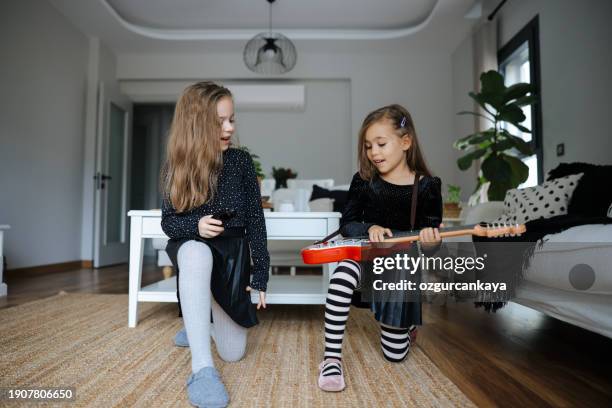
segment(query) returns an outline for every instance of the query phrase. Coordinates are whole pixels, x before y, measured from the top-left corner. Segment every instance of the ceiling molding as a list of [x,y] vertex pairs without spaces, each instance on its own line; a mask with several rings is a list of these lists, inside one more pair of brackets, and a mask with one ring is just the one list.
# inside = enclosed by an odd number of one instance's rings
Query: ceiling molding
[[[136,34],[149,38],[174,41],[197,40],[249,40],[263,30],[239,29],[186,30],[182,29],[161,29],[148,27],[132,23],[123,18],[106,0],[99,0],[112,16],[126,29]],[[320,29],[280,30],[286,36],[293,40],[382,40],[402,38],[418,32],[428,25],[440,5],[440,1],[436,0],[431,12],[421,21],[413,25],[395,29],[383,29],[379,30],[371,29],[339,30]]]

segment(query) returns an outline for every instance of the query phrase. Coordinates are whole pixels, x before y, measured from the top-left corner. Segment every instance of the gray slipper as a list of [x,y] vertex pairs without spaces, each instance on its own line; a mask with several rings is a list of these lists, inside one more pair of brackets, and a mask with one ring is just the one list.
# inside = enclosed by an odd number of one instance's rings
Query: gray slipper
[[226,407],[229,402],[229,397],[217,370],[213,367],[204,367],[196,373],[189,376],[187,382],[187,391],[190,403],[200,408],[219,408]]
[[187,336],[186,330],[184,327],[176,333],[174,340],[176,346],[181,347],[189,347],[189,344]]

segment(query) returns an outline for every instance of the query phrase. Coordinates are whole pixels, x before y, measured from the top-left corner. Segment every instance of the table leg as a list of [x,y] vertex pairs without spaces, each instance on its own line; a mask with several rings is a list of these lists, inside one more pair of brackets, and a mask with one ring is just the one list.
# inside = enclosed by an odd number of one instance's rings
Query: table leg
[[[323,266],[323,294],[324,296],[323,305],[326,301],[327,293],[331,276],[333,272],[338,265],[337,261],[332,263],[328,263]],[[332,219],[328,219],[328,230],[326,236],[338,230],[339,226],[339,219],[334,218]]]
[[4,259],[3,258],[3,235],[4,231],[0,230],[0,297],[1,297],[7,296],[7,285],[4,283],[3,278]]
[[138,293],[141,287],[141,281],[143,257],[142,219],[142,216],[131,216],[130,240],[129,275],[129,299],[128,322],[128,326],[132,328],[136,327],[138,315]]

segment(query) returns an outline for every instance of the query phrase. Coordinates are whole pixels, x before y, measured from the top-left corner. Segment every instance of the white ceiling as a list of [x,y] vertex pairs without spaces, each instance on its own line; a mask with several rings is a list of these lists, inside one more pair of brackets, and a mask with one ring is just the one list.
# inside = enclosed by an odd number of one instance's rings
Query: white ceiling
[[[273,26],[282,29],[380,29],[401,28],[417,24],[426,18],[438,0],[277,0],[272,7]],[[146,27],[164,29],[252,29],[261,30],[268,27],[269,4],[265,0],[111,0],[105,0],[117,13],[128,22]]]
[[[242,48],[246,40],[268,28],[268,4],[266,0],[47,0],[53,5],[82,31],[88,35],[96,37],[118,54],[143,53],[233,52]],[[476,0],[277,0],[273,5],[273,27],[295,41],[300,51],[327,52],[349,52],[363,50],[364,42],[370,51],[395,49],[407,44],[437,51],[452,52],[468,33],[475,21],[463,17]]]

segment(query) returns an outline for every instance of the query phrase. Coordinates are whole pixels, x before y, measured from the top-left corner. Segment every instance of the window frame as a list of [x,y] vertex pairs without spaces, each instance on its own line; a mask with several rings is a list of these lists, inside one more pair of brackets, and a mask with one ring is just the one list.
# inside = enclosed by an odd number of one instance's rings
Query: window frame
[[532,119],[531,121],[532,139],[530,143],[536,155],[538,176],[537,174],[538,185],[544,181],[542,126],[541,91],[540,57],[539,40],[539,22],[538,15],[537,15],[529,22],[503,46],[497,51],[498,72],[501,66],[520,46],[527,42],[529,57],[530,81],[535,87],[536,102],[530,106]]

